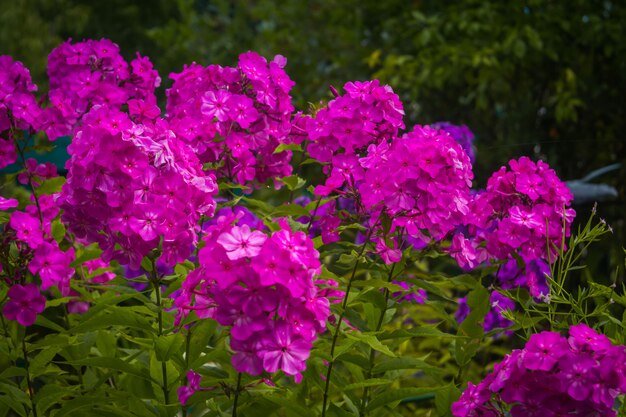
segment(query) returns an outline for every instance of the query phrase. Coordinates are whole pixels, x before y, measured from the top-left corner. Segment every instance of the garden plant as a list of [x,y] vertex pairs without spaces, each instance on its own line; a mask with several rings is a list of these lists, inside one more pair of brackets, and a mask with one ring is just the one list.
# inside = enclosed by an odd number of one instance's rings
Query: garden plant
[[[585,273],[584,256],[611,230],[594,209],[575,231],[572,194],[547,163],[521,156],[492,174],[483,190],[473,184],[474,138],[470,128],[449,123],[407,126],[403,104],[393,88],[378,81],[349,81],[300,110],[293,105],[286,57],[265,58],[254,52],[243,52],[232,66],[190,64],[168,78],[173,80],[162,101],[158,97],[161,78],[148,58],[139,54],[128,63],[113,42],[105,39],[64,42],[49,54],[47,70],[49,89],[39,92],[26,66],[9,56],[0,56],[0,167],[18,167],[5,179],[0,204],[0,321],[0,416],[300,416],[537,416],[626,416],[625,288],[613,278]],[[71,138],[63,176],[46,158],[61,137]]]

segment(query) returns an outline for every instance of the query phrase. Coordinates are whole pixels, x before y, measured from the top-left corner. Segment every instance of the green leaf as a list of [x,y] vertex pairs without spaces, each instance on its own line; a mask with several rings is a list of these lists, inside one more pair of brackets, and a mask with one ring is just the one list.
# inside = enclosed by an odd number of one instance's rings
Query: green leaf
[[423,327],[419,327],[407,329],[401,329],[390,332],[383,332],[379,337],[380,340],[403,338],[428,337],[447,338],[458,338],[459,336],[452,334],[443,332],[433,327],[421,326]]
[[92,331],[117,325],[140,329],[145,331],[148,333],[153,333],[153,328],[146,318],[134,313],[130,308],[118,307],[110,307],[106,311],[75,326],[67,330],[67,332],[75,334],[90,331]]
[[[30,400],[27,394],[16,387],[7,383],[0,383],[0,393],[5,393],[8,395],[0,396],[0,398],[5,398],[9,399],[9,403],[12,408],[15,407],[16,412],[19,408],[16,404],[30,404]],[[25,415],[24,413],[20,415]]]
[[290,144],[279,144],[276,148],[273,153],[276,154],[287,150],[298,151],[302,151],[302,147],[298,144],[292,144],[294,143]]
[[97,259],[101,257],[102,251],[100,248],[93,244],[92,246],[85,248],[83,253],[78,256],[70,265],[72,268],[76,268],[81,265],[90,260]]
[[15,377],[21,377],[26,375],[26,371],[25,368],[18,367],[14,366],[10,366],[12,367],[7,368],[1,373],[0,374],[0,380],[3,380]]
[[360,382],[349,384],[341,388],[343,391],[347,391],[367,387],[385,385],[389,384],[393,382],[393,380],[378,378],[372,378]]
[[383,288],[387,288],[391,292],[403,292],[408,291],[399,285],[388,282],[382,279],[370,279],[368,280],[355,280],[352,285],[352,286],[357,288],[362,287],[368,287],[380,289]]
[[182,347],[185,343],[185,337],[180,333],[175,333],[170,335],[163,335],[155,338],[154,343],[155,353],[158,361],[162,361],[161,362],[169,360],[173,355],[179,352]]
[[270,212],[273,217],[290,216],[297,217],[306,216],[310,215],[308,211],[303,207],[299,205],[295,204],[288,204],[282,205],[277,207]]
[[481,338],[484,333],[484,319],[490,307],[489,302],[490,296],[489,291],[481,287],[477,287],[468,294],[467,303],[470,312],[467,317],[459,327],[458,335],[476,338]]
[[61,346],[49,346],[42,350],[31,360],[29,365],[29,369],[31,373],[36,375],[41,373],[42,368],[46,367],[50,362],[63,347]]
[[64,332],[65,328],[53,322],[42,315],[37,315],[36,321],[35,324],[42,327],[48,328],[57,332]]
[[90,366],[114,370],[124,373],[130,374],[150,381],[155,382],[150,376],[147,369],[142,366],[132,364],[118,358],[108,357],[90,357],[92,358],[87,358],[68,361],[66,363],[76,366]]
[[481,346],[480,343],[484,335],[484,319],[489,309],[489,302],[490,294],[485,288],[477,287],[468,294],[467,302],[470,312],[459,328],[457,334],[460,336],[465,336],[465,338],[456,340],[454,352],[455,360],[459,366],[464,366],[469,363]]
[[366,408],[370,412],[380,407],[387,405],[393,408],[401,401],[410,397],[433,393],[435,392],[436,388],[400,388],[386,391],[372,399]]
[[453,403],[457,401],[460,397],[461,393],[452,382],[442,388],[436,392],[435,397],[435,406],[437,411],[437,415],[441,417],[452,417],[451,408]]
[[350,339],[356,340],[367,344],[373,349],[391,357],[397,357],[388,347],[384,345],[379,341],[375,335],[371,334],[352,332],[345,332],[346,337]]
[[[62,404],[62,398],[73,394],[74,389],[72,389],[54,384],[46,384],[37,391],[34,400],[39,415],[48,415],[47,410],[54,405],[58,404]],[[77,389],[79,387],[72,387]]]
[[58,218],[51,223],[51,235],[57,243],[60,243],[64,238],[66,233],[66,229],[64,225],[63,225]]
[[[63,408],[59,410],[56,410],[51,413],[51,417],[64,417],[73,414],[77,410],[88,407],[94,408],[92,407],[98,404],[106,404],[111,402],[111,398],[107,398],[106,396],[86,396],[84,397],[79,397],[66,402],[63,404]],[[83,416],[90,415],[87,413],[82,413]]]
[[203,319],[188,329],[191,333],[191,338],[189,343],[188,362],[193,363],[199,358],[202,353],[207,347],[208,343],[216,332],[217,324],[214,320],[208,319]]
[[3,404],[6,408],[4,409],[8,410],[9,409],[15,411],[19,416],[23,417],[27,417],[27,414],[25,410],[24,405],[11,396],[5,396],[0,396],[0,404]]
[[372,373],[377,374],[389,371],[404,370],[418,370],[441,371],[441,369],[428,364],[423,359],[408,357],[395,358],[387,359],[375,365],[372,370]]
[[278,179],[282,182],[287,186],[289,190],[293,191],[303,187],[306,185],[306,181],[298,176],[296,175],[290,175],[292,176],[288,176],[280,178]]
[[289,399],[282,397],[272,395],[268,395],[263,398],[279,406],[291,411],[295,412],[295,414],[289,414],[292,415],[297,415],[303,417],[314,417],[315,415],[310,409],[301,405],[297,402],[292,399]]
[[37,190],[37,195],[53,194],[54,193],[60,192],[62,187],[66,181],[65,177],[60,176],[45,180]]
[[115,357],[117,352],[117,338],[110,331],[98,330],[96,338],[96,346],[100,352],[101,356],[110,357]]
[[148,272],[152,272],[153,270],[153,265],[151,260],[147,257],[143,257],[141,261],[141,268]]

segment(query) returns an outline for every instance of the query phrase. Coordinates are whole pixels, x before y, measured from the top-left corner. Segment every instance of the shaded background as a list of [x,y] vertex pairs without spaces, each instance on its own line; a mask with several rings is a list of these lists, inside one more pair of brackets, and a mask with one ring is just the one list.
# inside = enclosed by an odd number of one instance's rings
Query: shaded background
[[[244,1],[228,0],[0,0],[0,54],[9,54],[25,63],[43,92],[46,88],[45,67],[48,53],[65,39],[109,38],[119,44],[126,58],[132,58],[136,51],[149,56],[160,73],[166,88],[171,84],[168,74],[180,71],[185,63],[233,65],[239,53],[253,49],[268,57],[281,53],[289,59],[287,71],[297,84],[292,93],[298,108],[306,109],[307,103],[330,99],[328,85],[341,86],[348,80],[376,78],[391,85],[404,101],[408,126],[446,120],[456,124],[467,124],[476,135],[477,159],[475,166],[478,187],[484,185],[489,175],[509,160],[523,155],[546,160],[564,180],[580,178],[592,170],[620,161],[623,167],[597,180],[612,185],[620,192],[617,199],[600,203],[598,211],[615,230],[614,238],[602,243],[602,251],[587,260],[598,274],[608,277],[619,264],[623,280],[626,205],[624,197],[626,178],[626,17],[626,2],[591,0],[504,2],[497,0],[413,0]],[[586,221],[591,204],[576,207],[580,221]]]

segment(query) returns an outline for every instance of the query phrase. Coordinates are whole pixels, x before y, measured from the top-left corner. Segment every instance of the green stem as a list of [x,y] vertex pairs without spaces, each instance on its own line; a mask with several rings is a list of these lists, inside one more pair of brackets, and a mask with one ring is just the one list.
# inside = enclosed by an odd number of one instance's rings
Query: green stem
[[[40,221],[40,227],[43,231],[44,227],[44,224],[42,212],[38,197],[34,187],[32,183],[32,179],[30,173],[28,176],[28,184],[31,191],[33,195],[38,212]],[[26,165],[24,151],[28,143],[28,138],[25,144],[24,149],[20,148],[19,143],[15,139],[15,146],[17,150],[21,160],[23,168],[28,172],[27,166]]]
[[321,196],[320,196],[317,201],[316,205],[311,216],[306,231],[307,236],[314,220],[314,218],[320,205],[322,198]]
[[[381,311],[375,330],[376,333],[381,329],[388,307],[390,292],[387,286],[384,291],[384,296],[385,300],[383,308]],[[366,407],[369,400],[369,388],[367,385],[364,389],[363,397],[361,402],[360,411],[360,415],[365,416],[367,415]],[[366,379],[371,379],[373,375],[373,371],[375,355],[375,350],[370,348],[369,365],[368,375]],[[394,263],[391,268],[388,275],[387,279],[387,283],[391,283],[396,264]]]
[[[157,314],[158,328],[158,335],[159,337],[163,335],[163,312],[161,296],[161,291],[160,284],[159,280],[157,276],[156,266],[154,260],[152,260],[152,282],[155,292],[156,300],[156,304],[158,308]],[[169,399],[169,395],[167,375],[167,365],[166,361],[161,361],[162,374],[162,378],[163,384],[162,388],[164,393],[165,403],[167,406]]]
[[367,245],[376,226],[375,224],[369,231],[365,241],[363,244],[357,257],[349,279],[344,297],[342,302],[341,309],[334,331],[331,344],[330,357],[326,377],[323,399],[322,417],[326,417],[326,412],[328,401],[328,397],[332,372],[335,360],[334,355],[336,345],[339,333],[340,327],[343,321],[346,310],[348,299],[352,284],[358,268],[359,262],[365,251]]
[[[185,348],[185,361],[186,369],[189,369],[189,354],[190,350],[191,334],[194,323],[190,323],[189,326],[187,330]],[[183,417],[187,417],[187,407],[183,407],[182,410]]]
[[233,406],[232,417],[237,417],[237,408],[241,386],[242,373],[241,372],[238,374],[237,385],[234,398]]
[[34,390],[33,388],[29,370],[29,363],[28,356],[25,339],[25,333],[22,339],[22,349],[24,357],[25,362],[26,378],[28,390],[28,393],[30,400],[33,417],[37,417],[37,413],[34,401]]
[[[0,320],[2,323],[5,339],[7,342],[7,347],[9,351],[9,355],[11,355],[11,353],[13,342],[11,337],[10,336],[6,323],[4,319],[4,315],[0,313]],[[3,301],[0,305],[3,305],[4,299]]]

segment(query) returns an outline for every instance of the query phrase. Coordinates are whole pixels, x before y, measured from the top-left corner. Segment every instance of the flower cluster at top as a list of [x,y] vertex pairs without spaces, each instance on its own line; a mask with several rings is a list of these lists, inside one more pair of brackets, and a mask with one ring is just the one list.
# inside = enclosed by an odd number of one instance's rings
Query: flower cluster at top
[[381,86],[377,81],[348,83],[344,86],[346,94],[338,96],[305,122],[309,143],[307,150],[311,157],[324,164],[325,182],[314,189],[317,195],[326,196],[334,192],[354,198],[357,212],[370,216],[370,226],[374,227],[382,215],[392,219],[390,230],[378,231],[374,239],[385,262],[398,261],[398,242],[392,239],[394,247],[389,248],[382,235],[399,229],[420,243],[443,239],[460,224],[469,211],[470,187],[473,176],[469,159],[458,143],[446,131],[418,125],[409,133],[398,138],[398,130],[404,128],[402,102],[389,86]]
[[477,385],[470,384],[459,400],[453,404],[452,410],[455,417],[502,416],[504,406],[510,406],[511,417],[553,417],[571,415],[600,417],[617,416],[614,406],[616,397],[626,392],[626,352],[624,346],[614,346],[607,337],[582,324],[570,327],[568,339],[555,332],[544,332],[532,335],[523,350],[515,350],[504,358],[484,380]]
[[19,61],[15,61],[9,56],[0,56],[0,169],[16,162],[17,158],[17,153],[13,139],[13,130],[38,130],[40,126],[40,116],[41,110],[34,95],[38,88],[32,81],[29,70]]
[[80,242],[98,242],[103,251],[102,258],[107,261],[114,259],[137,270],[143,257],[160,246],[164,262],[171,266],[188,258],[197,243],[198,223],[201,215],[212,216],[216,205],[212,197],[218,191],[213,174],[205,174],[193,151],[169,130],[167,122],[157,117],[136,123],[124,112],[105,106],[94,106],[83,118],[82,124],[68,150],[71,156],[68,166],[67,181],[57,202],[63,210],[62,220]]
[[158,116],[161,112],[156,106],[154,91],[160,84],[161,80],[148,58],[138,55],[129,65],[120,54],[119,46],[107,39],[87,40],[73,44],[68,40],[53,50],[48,57],[48,73],[50,84],[48,99],[51,105],[42,111],[42,126],[51,140],[74,133],[74,128],[79,125],[83,116],[94,106],[104,106],[114,109],[120,109],[124,104],[128,104],[129,109]]
[[172,88],[167,90],[167,118],[173,131],[194,150],[202,163],[212,163],[216,165],[215,172],[218,178],[226,177],[241,184],[256,182],[262,183],[271,178],[291,175],[291,151],[274,152],[279,144],[286,141],[292,130],[292,114],[294,110],[289,93],[294,84],[284,70],[286,59],[279,55],[270,62],[253,51],[241,55],[236,68],[210,65],[206,68],[195,63],[185,67],[181,73],[169,75],[174,81]]
[[293,233],[285,221],[278,221],[281,229],[269,235],[250,228],[246,221],[241,222],[244,212],[232,211],[217,218],[206,230],[204,241],[205,246],[199,252],[200,267],[189,273],[174,303],[178,310],[178,323],[191,310],[195,310],[199,317],[211,317],[224,326],[230,326],[230,345],[233,351],[232,364],[237,371],[257,376],[264,371],[272,373],[281,370],[299,381],[314,341],[319,333],[325,331],[325,323],[330,313],[328,296],[335,292],[331,287],[324,289],[319,286],[328,284],[323,281],[315,281],[314,276],[320,272],[319,253],[314,249],[312,241],[302,231]]
[[[471,202],[471,216],[466,217],[466,228],[453,237],[450,252],[460,266],[470,269],[487,260],[507,261],[513,258],[514,252],[527,264],[527,268],[541,268],[540,261],[555,261],[564,235],[569,236],[570,227],[575,214],[574,210],[569,208],[572,198],[571,192],[548,165],[541,161],[535,163],[525,156],[509,163],[510,169],[503,167],[491,176],[485,190],[476,194]],[[531,282],[530,278],[519,278],[518,282],[523,281],[529,288],[534,297],[538,298],[546,288],[545,276],[539,276],[537,282]]]
[[392,219],[391,230],[402,227],[408,235],[424,242],[443,239],[461,223],[469,212],[470,188],[473,176],[469,159],[458,144],[448,135],[427,126],[415,126],[414,130],[389,143],[383,142],[375,148],[371,148],[366,156],[358,160],[364,172],[364,177],[358,188],[363,208],[376,217],[383,212]]

